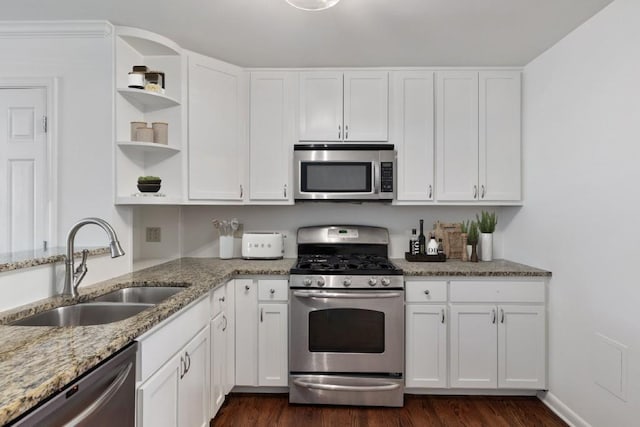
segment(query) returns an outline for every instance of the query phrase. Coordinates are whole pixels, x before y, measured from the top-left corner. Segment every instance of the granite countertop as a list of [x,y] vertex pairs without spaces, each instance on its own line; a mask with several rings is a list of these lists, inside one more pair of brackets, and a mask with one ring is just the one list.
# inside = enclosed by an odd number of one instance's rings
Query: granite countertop
[[[121,276],[87,287],[81,287],[79,300],[84,301],[116,289],[135,285],[184,286],[185,290],[159,304],[125,320],[104,325],[65,328],[10,326],[6,323],[52,308],[73,303],[70,298],[54,297],[0,313],[0,424],[4,424],[23,413],[45,398],[51,395],[128,344],[142,334],[171,315],[233,277],[247,275],[288,275],[296,259],[287,259],[272,261],[223,260],[211,258],[184,258]],[[444,263],[410,263],[401,259],[392,259],[395,264],[404,269],[406,276],[492,276],[496,277],[515,276],[550,276],[549,272],[507,261],[498,260],[493,262],[465,263],[458,261],[448,261]]]
[[[66,247],[55,247],[45,250],[39,249],[9,253],[0,254],[0,273],[13,270],[64,261],[66,253]],[[82,255],[82,250],[87,248],[89,256],[101,255],[109,253],[109,247],[93,247],[89,248],[77,247],[74,252],[74,256],[79,259]]]

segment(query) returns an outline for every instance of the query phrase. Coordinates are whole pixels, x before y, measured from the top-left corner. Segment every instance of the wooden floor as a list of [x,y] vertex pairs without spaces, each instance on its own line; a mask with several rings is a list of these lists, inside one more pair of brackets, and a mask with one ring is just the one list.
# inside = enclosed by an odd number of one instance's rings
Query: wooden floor
[[275,426],[296,427],[370,426],[375,427],[404,426],[469,426],[478,427],[555,426],[568,426],[535,397],[426,396],[406,395],[404,408],[378,408],[331,406],[296,405],[288,403],[288,395],[231,394],[210,426],[267,427]]

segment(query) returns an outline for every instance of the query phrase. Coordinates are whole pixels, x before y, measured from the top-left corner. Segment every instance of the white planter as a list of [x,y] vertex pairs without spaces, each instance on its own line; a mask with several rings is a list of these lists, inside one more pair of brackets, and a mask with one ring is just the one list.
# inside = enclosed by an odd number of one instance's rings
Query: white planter
[[229,235],[225,236],[221,235],[219,242],[219,250],[220,252],[219,257],[222,259],[229,259],[233,258],[234,250],[234,235]]
[[481,261],[492,261],[493,257],[493,233],[480,233],[480,237],[479,241],[480,245],[480,257]]
[[471,260],[472,249],[472,245],[468,245],[470,244],[466,245],[467,256],[467,260]]

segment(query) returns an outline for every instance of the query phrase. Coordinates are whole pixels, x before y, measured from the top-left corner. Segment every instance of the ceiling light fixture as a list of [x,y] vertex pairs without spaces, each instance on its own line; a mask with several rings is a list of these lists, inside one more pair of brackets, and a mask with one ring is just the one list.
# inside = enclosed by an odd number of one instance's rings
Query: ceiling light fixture
[[299,9],[309,11],[317,11],[324,10],[336,5],[340,0],[286,0],[289,4]]

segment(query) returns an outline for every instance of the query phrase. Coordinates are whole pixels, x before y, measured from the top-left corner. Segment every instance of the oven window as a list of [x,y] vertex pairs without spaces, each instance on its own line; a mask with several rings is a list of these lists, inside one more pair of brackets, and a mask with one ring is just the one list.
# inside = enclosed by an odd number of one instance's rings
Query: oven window
[[326,309],[309,312],[309,352],[360,353],[383,353],[385,345],[385,317],[383,312],[363,309]]
[[301,192],[364,192],[368,193],[372,192],[372,162],[301,162]]

